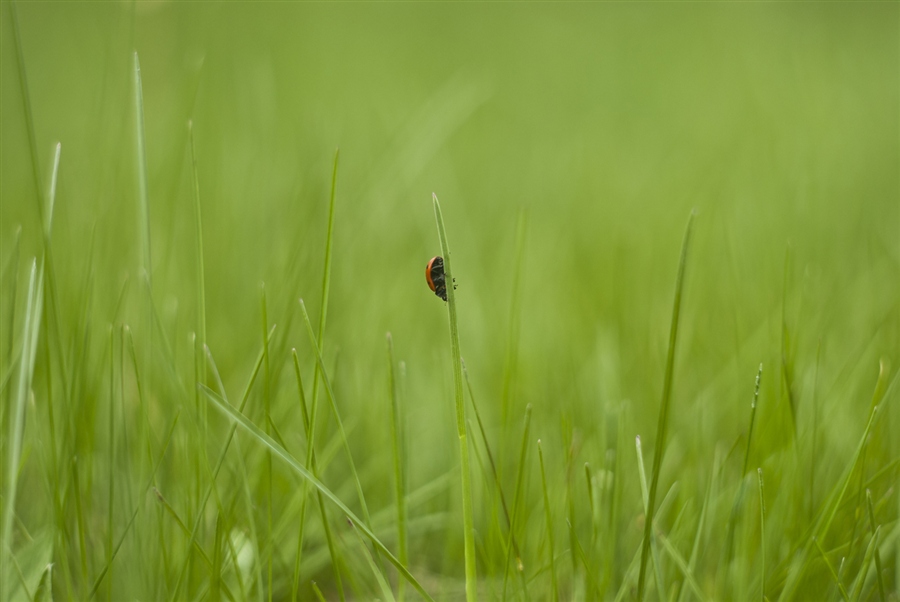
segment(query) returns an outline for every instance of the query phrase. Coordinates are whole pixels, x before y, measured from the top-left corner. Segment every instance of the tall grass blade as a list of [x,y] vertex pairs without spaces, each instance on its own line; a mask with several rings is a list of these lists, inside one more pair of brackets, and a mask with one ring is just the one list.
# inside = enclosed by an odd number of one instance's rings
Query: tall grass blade
[[[302,416],[307,439],[306,461],[306,469],[318,478],[318,472],[315,449],[315,431],[313,427],[315,420],[315,415],[309,415],[306,406],[306,400],[303,387],[298,356],[294,348],[292,354],[300,401]],[[340,571],[341,559],[333,538],[321,492],[317,490],[316,495],[323,530],[332,564],[336,585],[340,599],[345,600],[343,585]],[[298,531],[298,549],[296,558],[294,582],[292,588],[292,600],[295,600],[298,593],[306,508],[308,497],[309,481],[303,480],[303,496],[301,504],[300,525]]]
[[[19,261],[21,246],[21,224],[16,229],[12,255],[4,268],[3,278],[9,278],[9,284],[2,283],[8,299],[5,304],[8,311],[8,337],[5,351],[6,361],[3,367],[5,372],[1,386],[5,395],[5,407],[12,407],[10,399],[13,390],[10,385],[16,362],[14,357],[16,305],[18,290],[18,281]],[[0,412],[0,424],[5,434],[5,412]]]
[[[199,532],[200,526],[205,516],[205,507],[215,487],[215,482],[221,469],[237,428],[236,424],[232,425],[216,464],[211,473],[211,478],[197,510],[197,516],[191,531],[191,539],[187,546],[189,555]],[[248,400],[251,390],[263,363],[265,350],[261,349],[258,355],[240,402],[238,411],[242,411]],[[178,595],[187,562],[185,562],[175,586],[172,591],[171,600],[178,600]],[[269,331],[265,345],[270,344],[273,333],[276,327],[274,325]],[[205,349],[208,360],[215,367],[208,346]],[[224,396],[224,387],[221,388]]]
[[[328,223],[326,233],[326,245],[324,257],[320,312],[318,327],[318,345],[317,349],[320,355],[324,353],[324,336],[325,332],[329,297],[332,255],[336,182],[339,154],[339,149],[336,149],[334,158],[329,203]],[[315,416],[318,396],[320,368],[317,362],[314,368],[314,375],[311,402],[312,406],[311,415]],[[315,421],[312,426],[315,427]]]
[[[515,486],[512,508],[513,507],[510,525],[510,533],[512,534],[516,527],[522,489],[525,473],[525,469],[529,440],[530,424],[532,409],[531,404],[527,404],[525,412],[523,434],[520,446],[520,451]],[[516,568],[521,577],[523,586],[523,593],[527,601],[527,585],[524,575],[524,566],[520,557],[517,561]],[[509,557],[507,559],[504,570],[504,577],[503,596],[505,600],[506,595],[508,580]],[[512,537],[507,545],[508,556],[512,553],[512,539]]]
[[152,283],[150,223],[150,217],[147,166],[143,109],[142,81],[138,54],[135,50],[133,54],[133,76],[135,111],[138,188],[140,230],[139,235],[141,243],[141,263],[147,275],[148,283]]
[[466,427],[462,373],[454,283],[450,251],[438,198],[432,194],[433,204],[442,253],[446,283],[450,334],[451,356],[454,377],[456,414],[461,462],[461,480],[464,538],[466,586],[466,602],[477,602],[477,581],[474,534],[474,523],[471,492],[470,474]]
[[[387,343],[389,392],[391,405],[391,432],[397,517],[398,558],[404,565],[408,565],[408,539],[406,497],[407,486],[405,433],[404,420],[401,411],[397,382],[395,377],[393,345],[391,333],[387,333],[386,338]],[[405,581],[399,581],[397,598],[399,602],[403,602],[405,597]]]
[[759,500],[760,506],[760,555],[761,559],[760,563],[761,569],[761,602],[765,602],[767,598],[765,594],[766,590],[766,557],[765,550],[766,546],[765,525],[765,502],[763,472],[761,467],[757,469],[758,478]]
[[9,426],[6,476],[7,482],[5,493],[2,538],[2,547],[0,547],[0,582],[0,600],[9,600],[8,561],[14,559],[12,532],[19,473],[18,469],[22,451],[24,434],[26,406],[31,389],[39,325],[41,321],[41,303],[43,283],[43,270],[38,271],[37,262],[33,258],[30,272],[22,339],[22,350],[20,355],[19,372],[15,400],[15,405],[12,409],[12,420]]
[[[643,459],[642,446],[640,436],[636,436],[635,441],[639,477],[643,506],[645,514],[644,520],[648,520],[648,503],[649,495],[645,467]],[[651,542],[651,557],[654,567],[654,573],[657,583],[657,589],[661,599],[666,591],[662,577],[658,552],[654,541]]]
[[[199,342],[201,350],[207,343],[206,303],[205,286],[205,267],[200,189],[195,150],[193,120],[189,120],[188,125],[191,159],[194,204],[196,223],[196,244],[198,312],[199,316],[198,324]],[[205,362],[200,362],[200,382],[206,382],[206,367]]]
[[[662,397],[654,453],[654,461],[645,520],[637,596],[639,602],[643,600],[645,585],[645,572],[649,556],[659,476],[661,469],[667,429],[672,383],[684,277],[694,215],[692,211],[685,231],[677,273],[671,325]],[[661,590],[660,595],[665,595]]]
[[[107,566],[112,570],[113,539],[114,521],[115,466],[116,451],[115,434],[115,330],[110,326],[109,331],[109,356],[110,360],[109,371],[110,380],[109,385],[108,441],[109,448],[108,465],[108,498],[107,503],[108,507],[107,536]],[[107,601],[110,602],[112,598],[112,576],[107,582]]]
[[[261,286],[260,294],[264,366],[264,409],[266,432],[270,434],[271,414],[271,392],[270,388],[271,376],[267,336],[268,322],[265,286],[264,282]],[[272,602],[273,588],[273,577],[272,554],[273,547],[272,530],[272,462],[271,453],[266,449],[265,465],[266,469],[266,506],[267,528],[266,535],[269,552],[266,559],[267,575],[267,587],[268,601]]]
[[392,563],[406,580],[427,600],[433,599],[403,564],[393,555],[368,526],[367,526],[329,489],[288,452],[242,414],[209,388],[201,385],[203,392],[214,406],[226,416],[242,427],[259,442],[272,451],[293,470],[315,487],[344,514],[368,537],[378,551]]
[[790,245],[787,245],[785,253],[784,270],[783,274],[782,319],[781,330],[782,334],[781,347],[781,373],[783,390],[787,395],[793,434],[795,439],[797,435],[797,417],[796,402],[794,392],[794,374],[792,354],[792,344],[787,322],[787,297],[788,281],[790,270]]
[[[693,574],[700,548],[705,528],[705,524],[711,495],[713,481],[717,472],[718,453],[714,459],[712,472],[707,486],[703,504],[700,515],[690,555],[687,566],[687,574]],[[682,586],[677,597],[677,602],[683,602],[685,589]]]
[[495,461],[486,433],[469,379],[465,361],[462,359],[462,366],[464,377],[479,429],[491,469],[493,478],[493,483],[496,487],[501,501],[501,505],[508,529],[508,537],[511,542],[513,551],[517,565],[521,564],[521,553],[512,528],[511,518]]
[[545,514],[545,522],[549,552],[549,562],[551,578],[552,596],[552,600],[559,601],[559,592],[557,576],[555,566],[554,541],[552,523],[552,514],[551,514],[542,448],[540,438],[537,443],[538,454],[542,485],[542,490]]
[[356,466],[350,449],[349,442],[337,405],[335,395],[326,371],[322,357],[319,351],[319,344],[314,334],[305,305],[302,299],[299,301],[309,338],[316,353],[317,365],[339,429],[342,443],[346,453],[356,488],[358,497],[365,520],[366,526],[371,526],[371,521],[368,509]]
[[18,73],[25,114],[25,119],[31,157],[32,173],[39,216],[42,226],[45,222],[42,195],[43,187],[41,183],[39,157],[37,146],[33,112],[28,82],[21,34],[18,17],[18,2],[14,1],[9,3],[17,58]]
[[513,272],[513,281],[510,289],[511,295],[506,359],[504,367],[501,400],[502,424],[506,427],[509,414],[512,392],[512,385],[516,374],[519,337],[520,299],[522,268],[524,257],[524,249],[527,226],[527,213],[520,211],[517,222],[515,256],[515,266]]

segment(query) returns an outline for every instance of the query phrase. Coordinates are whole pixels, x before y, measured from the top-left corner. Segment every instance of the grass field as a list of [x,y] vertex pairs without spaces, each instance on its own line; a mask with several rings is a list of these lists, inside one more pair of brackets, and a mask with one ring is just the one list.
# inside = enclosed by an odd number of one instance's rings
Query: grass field
[[[668,600],[900,600],[900,6],[895,3],[395,3],[3,2],[0,11],[0,600]],[[444,255],[457,286],[446,304],[429,290],[422,273],[434,255]]]

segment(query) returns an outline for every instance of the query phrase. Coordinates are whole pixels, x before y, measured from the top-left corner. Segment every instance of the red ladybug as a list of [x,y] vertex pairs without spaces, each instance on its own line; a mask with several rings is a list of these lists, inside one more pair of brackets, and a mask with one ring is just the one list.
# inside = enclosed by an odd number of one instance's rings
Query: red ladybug
[[446,302],[447,300],[447,293],[443,261],[442,257],[436,256],[429,261],[426,267],[426,280],[430,288],[436,295]]

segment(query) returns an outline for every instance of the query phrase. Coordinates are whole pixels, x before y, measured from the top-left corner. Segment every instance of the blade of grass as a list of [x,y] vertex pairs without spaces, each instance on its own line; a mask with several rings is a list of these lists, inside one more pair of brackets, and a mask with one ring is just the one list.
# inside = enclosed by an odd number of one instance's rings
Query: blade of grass
[[782,391],[786,392],[788,401],[793,434],[795,441],[797,434],[796,403],[793,389],[794,385],[793,363],[791,351],[791,339],[787,324],[787,294],[790,269],[790,244],[788,244],[785,251],[785,256],[783,278],[782,317],[781,364],[781,373]]
[[[8,448],[7,482],[2,535],[2,547],[0,547],[0,576],[7,576],[7,559],[14,559],[12,531],[19,472],[19,463],[21,456],[24,436],[26,407],[32,383],[39,325],[41,321],[41,304],[43,284],[43,269],[38,270],[36,260],[32,259],[24,322],[17,388],[11,423]],[[9,599],[7,579],[3,578],[4,585],[0,585],[0,599]]]
[[813,415],[812,422],[811,448],[809,472],[809,506],[808,513],[810,522],[814,521],[815,495],[815,468],[818,460],[817,451],[818,438],[820,429],[819,422],[818,381],[821,351],[821,338],[818,339],[816,350],[816,360],[813,378],[812,411]]
[[17,59],[18,73],[25,114],[26,129],[29,141],[29,149],[31,154],[32,174],[34,182],[37,205],[41,224],[45,224],[42,194],[43,187],[41,183],[39,157],[37,146],[33,112],[26,70],[22,39],[19,25],[17,1],[9,2]]
[[723,547],[721,565],[726,568],[720,572],[719,578],[726,582],[731,583],[730,575],[735,533],[740,516],[740,510],[743,504],[745,494],[747,469],[749,465],[749,459],[752,443],[752,439],[758,402],[758,397],[763,366],[760,362],[756,378],[753,398],[751,402],[751,413],[740,483],[734,499],[726,526],[725,542]]
[[[270,363],[267,340],[268,323],[265,284],[262,283],[260,293],[261,312],[264,365],[264,409],[266,432],[270,435],[271,413],[271,395],[270,384],[271,378]],[[272,462],[271,453],[266,449],[265,459],[266,489],[266,510],[267,524],[266,539],[269,552],[266,559],[267,575],[267,588],[268,602],[272,602],[273,588],[273,571],[271,550],[273,546],[272,539]]]
[[[840,479],[833,489],[813,530],[813,537],[809,539],[795,560],[787,578],[779,600],[786,602],[792,598],[802,576],[805,571],[810,550],[814,541],[824,539],[828,532],[849,486],[867,440],[876,419],[881,414],[880,410],[881,406],[875,406],[872,410],[866,426],[852,458]],[[895,377],[889,390],[899,381]],[[887,391],[883,399],[888,398]]]
[[[532,411],[532,405],[528,404],[525,411],[523,434],[521,442],[514,497],[513,500],[513,512],[510,524],[510,534],[514,531],[518,514],[519,505],[524,477],[526,460],[528,448],[531,415]],[[523,593],[526,600],[528,599],[527,588],[527,584],[524,577],[524,566],[520,557],[517,561],[517,571],[520,574],[523,586]],[[504,570],[504,576],[503,597],[505,600],[507,591],[509,558],[507,558]],[[508,556],[512,552],[511,539],[507,546]]]
[[[194,139],[193,120],[189,120],[188,125],[191,159],[194,204],[196,221],[197,281],[198,309],[199,319],[198,329],[201,349],[207,342],[207,338],[204,255],[201,202],[199,181],[195,151]],[[200,382],[206,382],[206,366],[204,362],[200,362]]]
[[877,550],[880,532],[880,527],[876,527],[871,539],[864,558],[862,566],[856,580],[855,586],[851,598],[854,602],[861,600],[862,592],[868,572],[873,561],[874,555]]
[[324,596],[315,581],[311,581],[311,586],[315,594],[317,599],[320,602],[328,602]]
[[283,460],[289,467],[315,487],[347,516],[370,540],[378,551],[392,563],[397,569],[426,600],[433,600],[426,591],[404,565],[393,555],[368,526],[363,523],[346,505],[343,501],[310,472],[286,450],[279,445],[242,414],[209,388],[201,385],[202,390],[212,404],[226,416],[242,427],[258,441],[274,452],[276,456]]
[[[115,413],[114,409],[115,391],[115,344],[114,329],[109,327],[109,356],[110,360],[109,371],[110,380],[109,385],[108,441],[109,448],[108,465],[108,494],[107,549],[107,556],[106,561],[110,571],[112,570],[113,539],[114,522],[115,462],[116,455],[115,434]],[[107,582],[107,601],[110,602],[112,598],[112,575]]]
[[[299,359],[294,348],[292,352],[294,364],[295,376],[297,381],[302,415],[307,439],[306,467],[309,472],[318,478],[318,470],[314,445],[315,433],[313,426],[315,422],[315,414],[308,415],[300,370]],[[332,564],[336,585],[338,589],[339,597],[343,602],[345,597],[340,570],[341,558],[332,536],[331,528],[329,524],[322,494],[317,489],[316,496],[323,530]],[[294,601],[299,588],[300,563],[302,554],[303,526],[305,519],[306,505],[308,497],[307,493],[309,485],[308,481],[304,480],[303,500],[301,506],[300,528],[298,534],[298,549],[295,566],[295,576],[292,595]],[[315,405],[311,410],[315,411]]]
[[[648,489],[640,436],[636,436],[635,441],[639,479],[641,489],[642,499],[645,514],[644,521],[649,520],[647,515],[648,511]],[[657,583],[658,596],[662,599],[666,591],[661,573],[661,564],[659,560],[658,552],[654,540],[651,543],[651,556],[654,567],[654,573]]]
[[[392,441],[395,490],[397,513],[397,529],[398,549],[399,561],[408,566],[408,543],[406,493],[407,488],[405,468],[406,463],[405,432],[394,369],[394,358],[392,337],[389,331],[386,336],[388,357],[388,371],[389,391],[391,406],[391,437]],[[406,582],[401,580],[398,584],[398,602],[404,602]]]
[[[885,587],[883,579],[880,552],[876,545],[874,553],[874,559],[876,567],[876,573],[878,586],[879,596],[882,602],[886,602]],[[867,488],[866,492],[867,512],[871,528],[874,533],[879,527],[876,523],[871,491]]]
[[508,537],[511,542],[517,565],[521,563],[521,554],[512,527],[511,519],[505,495],[502,488],[498,472],[494,458],[479,411],[477,406],[464,359],[462,360],[462,368],[471,403],[476,416],[476,419],[492,472],[493,480],[499,495],[503,512],[506,522],[508,530]]
[[[21,247],[21,224],[16,229],[12,256],[5,267],[3,276],[10,279],[9,285],[3,284],[9,300],[5,304],[8,308],[8,338],[6,346],[6,362],[5,367],[6,371],[2,385],[5,395],[5,407],[13,407],[10,398],[12,391],[12,387],[8,387],[17,361],[14,357],[16,304],[18,289],[19,258]],[[6,433],[5,412],[0,412],[0,432]]]
[[442,253],[446,283],[450,334],[451,358],[453,365],[455,392],[455,403],[461,463],[461,480],[465,559],[466,589],[466,602],[477,602],[477,579],[474,534],[473,501],[471,495],[470,473],[468,451],[461,363],[454,281],[451,265],[451,254],[446,234],[440,206],[437,196],[433,193],[432,197],[435,216]]
[[142,81],[138,54],[136,50],[133,54],[133,83],[134,89],[136,141],[137,159],[138,193],[140,216],[140,249],[141,263],[147,275],[148,283],[152,283],[149,198],[143,108]]
[[326,371],[317,340],[314,334],[304,302],[301,298],[299,302],[309,338],[316,353],[317,364],[321,378],[337,424],[348,460],[366,525],[370,526],[371,522],[368,509],[356,466],[350,448],[349,443],[337,405],[335,395]]
[[[590,589],[588,594],[598,591],[600,588],[582,545],[576,536],[573,540],[574,546],[574,554],[581,563],[585,570],[585,577],[588,582]],[[567,526],[570,532],[574,533],[574,529],[567,519]],[[590,595],[587,595],[588,599],[592,599]]]
[[763,369],[763,364],[760,362],[755,382],[753,399],[751,403],[751,412],[750,425],[748,431],[747,443],[745,453],[742,472],[742,476],[746,475],[749,462],[749,458],[755,421],[758,400],[761,380],[761,376]]
[[[226,442],[221,451],[215,467],[211,473],[211,478],[197,511],[197,515],[191,533],[191,540],[188,545],[188,553],[189,555],[198,534],[201,523],[205,515],[205,508],[215,486],[215,481],[224,462],[227,453],[236,432],[236,425],[231,426]],[[242,396],[238,411],[243,411],[264,360],[264,352],[262,348],[258,355],[249,379]],[[172,592],[172,601],[176,600],[184,574],[184,568],[181,573]],[[272,335],[276,327],[274,325],[269,331],[266,346],[270,343]],[[205,349],[209,362],[214,366],[208,345]],[[188,565],[184,562],[183,567]]]
[[765,530],[765,503],[763,473],[762,468],[758,468],[757,472],[758,476],[758,482],[760,509],[760,553],[761,559],[760,563],[761,569],[761,601],[765,602],[767,598],[765,594],[766,588],[766,577]]
[[354,523],[348,519],[350,525],[353,532],[356,536],[360,545],[364,552],[364,556],[370,569],[375,577],[385,601],[395,602],[395,598],[390,586],[387,582],[382,572],[377,565],[371,552],[359,532],[355,527]]
[[661,531],[657,526],[655,529],[655,537],[659,540],[668,556],[673,560],[680,570],[685,581],[695,595],[701,602],[705,602],[706,598],[692,573],[692,571],[687,563],[677,549]]
[[[717,466],[719,458],[718,452],[714,459],[712,472],[707,486],[703,504],[698,522],[698,524],[693,543],[690,557],[687,566],[687,574],[693,574],[699,552],[704,531],[705,523],[711,495],[713,481],[717,472]],[[677,602],[682,602],[684,596],[685,588],[682,587],[677,597]]]
[[554,541],[552,523],[552,516],[550,508],[549,499],[541,441],[538,438],[537,445],[542,485],[542,490],[545,513],[545,521],[547,533],[552,592],[552,600],[559,601],[558,582],[555,568]]
[[151,489],[154,478],[165,456],[180,415],[180,410],[174,418],[161,453],[145,488],[143,489],[145,494],[140,503],[135,508],[124,530],[117,543],[109,560],[96,579],[88,596],[88,600],[93,598],[102,583],[118,553],[122,545],[143,505],[143,500]]
[[844,587],[841,582],[839,577],[833,566],[828,559],[827,555],[815,538],[814,539],[814,544],[820,553],[827,568],[835,584],[838,588],[844,602],[850,602],[850,599]]
[[[667,429],[675,356],[685,269],[694,215],[692,211],[685,231],[677,273],[671,325],[662,397],[655,445],[653,470],[649,493],[640,565],[637,598],[639,602],[643,600],[645,585],[645,574],[650,548],[659,476],[661,469]],[[660,591],[660,596],[664,596],[664,591]]]
[[[339,149],[336,149],[334,158],[332,178],[330,191],[328,221],[326,233],[326,245],[324,258],[320,313],[318,326],[317,349],[320,354],[324,353],[324,341],[330,285],[333,239],[336,180],[339,155]],[[317,362],[314,367],[313,389],[311,399],[311,416],[315,417],[318,395],[320,368]],[[312,426],[315,428],[315,421]]]
[[519,317],[520,311],[522,264],[523,266],[525,237],[527,228],[527,214],[523,209],[518,216],[516,235],[515,266],[513,272],[513,281],[510,289],[511,293],[507,349],[503,375],[503,385],[501,397],[502,424],[506,427],[508,418],[510,402],[512,395],[512,385],[515,376],[519,339]]

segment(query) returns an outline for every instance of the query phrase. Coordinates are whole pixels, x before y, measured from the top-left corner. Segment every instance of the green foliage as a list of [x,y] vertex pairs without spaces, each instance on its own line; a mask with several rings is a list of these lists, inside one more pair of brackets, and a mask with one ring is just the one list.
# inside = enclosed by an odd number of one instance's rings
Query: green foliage
[[[2,1],[0,10],[0,597],[4,600],[218,600],[403,599],[616,600],[781,600],[873,600],[896,602],[900,578],[900,371],[900,79],[900,17],[896,3],[67,3]],[[452,244],[451,307],[428,291],[422,272],[430,256],[450,254],[435,235],[433,190],[441,200],[441,221]],[[685,222],[694,208],[690,253],[678,264]]]

